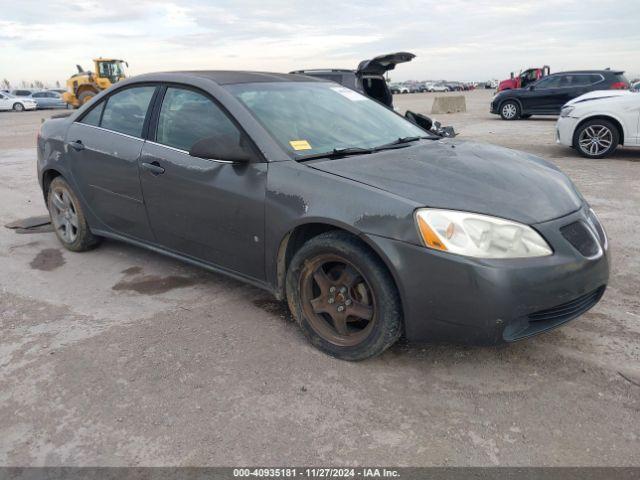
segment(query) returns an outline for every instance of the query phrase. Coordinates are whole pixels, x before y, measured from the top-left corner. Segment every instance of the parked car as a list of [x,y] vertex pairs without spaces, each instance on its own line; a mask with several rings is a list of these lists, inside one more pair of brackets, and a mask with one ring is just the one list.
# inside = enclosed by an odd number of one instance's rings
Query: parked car
[[36,92],[32,94],[27,98],[32,98],[36,103],[38,109],[59,108],[67,108],[68,104],[64,101],[59,93],[52,91],[43,91],[41,92]]
[[614,152],[618,145],[633,146],[640,146],[640,92],[622,91],[598,91],[587,93],[567,103],[562,109],[556,126],[557,136],[557,143],[573,147],[583,156],[590,158],[604,158]]
[[409,88],[402,84],[394,84],[390,86],[390,91],[394,94],[404,94],[409,93]]
[[631,90],[636,92],[640,91],[640,81],[638,81],[631,86]]
[[[293,74],[304,75],[336,82],[345,87],[364,94],[392,108],[393,104],[392,93],[384,77],[385,73],[394,69],[397,64],[411,61],[416,55],[406,52],[397,52],[390,54],[381,55],[369,60],[361,61],[356,70],[326,69],[300,70],[289,72]],[[405,93],[402,87],[400,93]],[[410,90],[406,88],[406,94]]]
[[535,83],[524,89],[515,89],[502,91],[494,96],[490,109],[491,113],[500,115],[504,120],[526,119],[533,115],[558,115],[563,105],[575,98],[588,92],[597,90],[628,89],[629,84],[622,71],[602,70],[558,72],[544,77]]
[[30,98],[26,97],[16,97],[11,94],[4,92],[0,93],[0,110],[12,110],[17,111],[32,110],[36,110],[36,102]]
[[41,91],[42,90],[36,89],[15,89],[11,91],[11,94],[16,97],[29,97],[34,93]]
[[446,92],[450,91],[449,89],[446,85],[442,84],[434,84],[430,86],[429,91],[430,92]]
[[369,97],[335,83],[301,75],[222,71],[147,74],[119,82],[64,118],[53,118],[43,122],[37,139],[38,177],[58,240],[70,251],[89,250],[105,237],[129,242],[261,287],[286,301],[313,346],[345,360],[359,360],[381,353],[403,334],[410,340],[448,341],[488,344],[512,342],[555,328],[584,313],[600,300],[608,283],[609,255],[605,233],[592,210],[570,180],[556,166],[530,154],[484,144],[435,137]]

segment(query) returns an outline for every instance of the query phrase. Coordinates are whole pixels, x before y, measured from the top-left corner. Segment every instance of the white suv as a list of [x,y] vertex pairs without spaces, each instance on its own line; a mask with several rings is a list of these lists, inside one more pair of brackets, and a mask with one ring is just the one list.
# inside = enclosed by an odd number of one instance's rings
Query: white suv
[[576,98],[567,103],[563,106],[556,126],[557,138],[557,143],[573,147],[582,155],[588,158],[604,158],[613,152],[620,143],[626,146],[640,146],[640,93],[627,90],[605,90],[591,92]]
[[16,97],[8,93],[0,92],[0,110],[13,110],[18,111],[31,110],[35,110],[37,106],[36,102],[32,99],[28,97]]

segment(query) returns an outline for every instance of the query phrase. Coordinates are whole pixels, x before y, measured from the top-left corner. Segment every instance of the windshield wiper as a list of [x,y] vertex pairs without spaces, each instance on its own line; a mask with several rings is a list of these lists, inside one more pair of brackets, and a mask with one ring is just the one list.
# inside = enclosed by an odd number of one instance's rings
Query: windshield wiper
[[396,146],[400,146],[417,141],[421,139],[432,139],[435,137],[429,136],[408,136],[406,137],[401,137],[389,143],[378,146],[373,150],[377,151],[391,148],[395,148]]
[[340,158],[345,156],[367,154],[373,153],[377,150],[372,148],[352,147],[346,147],[342,148],[335,148],[331,151],[320,153],[307,155],[296,158],[297,161],[303,161],[322,158]]
[[351,155],[371,154],[379,151],[402,147],[409,143],[423,139],[432,139],[437,138],[430,136],[410,136],[398,138],[392,142],[371,148],[355,147],[351,147],[335,148],[331,151],[315,154],[310,154],[296,158],[297,161],[305,161],[314,159],[325,158],[333,159]]

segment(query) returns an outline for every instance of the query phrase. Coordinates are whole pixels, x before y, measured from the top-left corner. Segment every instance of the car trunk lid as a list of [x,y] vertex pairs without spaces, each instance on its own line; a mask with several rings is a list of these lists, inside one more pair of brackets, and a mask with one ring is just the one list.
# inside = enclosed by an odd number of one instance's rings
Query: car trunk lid
[[411,61],[415,56],[414,54],[407,52],[397,52],[378,56],[371,59],[362,61],[358,66],[356,73],[359,75],[381,75],[390,70],[393,70],[398,63],[403,63]]

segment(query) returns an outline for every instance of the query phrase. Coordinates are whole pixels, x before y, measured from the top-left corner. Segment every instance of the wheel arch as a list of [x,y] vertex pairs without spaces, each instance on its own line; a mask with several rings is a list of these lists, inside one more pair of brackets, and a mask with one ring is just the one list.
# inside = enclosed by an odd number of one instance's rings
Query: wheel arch
[[280,241],[276,261],[276,277],[275,296],[282,301],[286,296],[285,290],[286,276],[291,260],[295,254],[306,242],[323,233],[330,231],[343,231],[357,239],[378,258],[393,280],[400,299],[401,307],[404,312],[404,297],[395,271],[391,267],[392,263],[380,248],[363,233],[358,231],[347,225],[343,225],[329,220],[321,219],[314,220],[299,224],[288,231]]
[[44,200],[46,205],[48,194],[49,188],[52,182],[56,177],[63,176],[61,172],[53,168],[50,168],[43,171],[42,176],[42,189]]
[[510,96],[500,101],[498,108],[498,111],[502,111],[501,110],[504,104],[508,101],[513,101],[518,104],[518,105],[520,109],[520,114],[521,114],[525,113],[523,109],[523,106],[521,100],[516,97]]
[[624,145],[624,136],[625,134],[622,122],[614,116],[607,114],[593,114],[581,119],[574,129],[573,134],[572,142],[575,147],[576,145],[577,133],[581,126],[585,123],[592,120],[606,120],[614,124],[618,131],[619,137],[619,145]]

